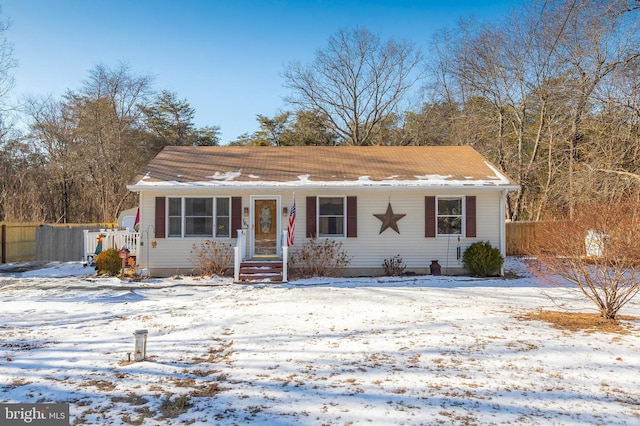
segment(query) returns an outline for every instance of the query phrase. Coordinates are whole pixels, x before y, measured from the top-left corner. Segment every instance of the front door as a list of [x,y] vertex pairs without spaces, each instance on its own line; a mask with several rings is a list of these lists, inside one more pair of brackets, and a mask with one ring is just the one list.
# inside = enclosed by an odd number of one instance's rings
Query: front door
[[253,257],[278,257],[278,251],[277,242],[278,236],[278,221],[279,217],[277,207],[277,199],[255,199],[253,209]]

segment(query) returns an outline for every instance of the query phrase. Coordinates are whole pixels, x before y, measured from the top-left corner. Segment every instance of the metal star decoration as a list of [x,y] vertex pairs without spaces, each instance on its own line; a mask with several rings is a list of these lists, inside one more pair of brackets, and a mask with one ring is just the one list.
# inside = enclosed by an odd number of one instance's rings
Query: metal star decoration
[[385,214],[374,214],[375,217],[382,221],[382,224],[379,233],[380,234],[386,230],[387,228],[391,228],[400,234],[398,226],[397,221],[407,215],[405,214],[394,214],[390,203],[389,203]]

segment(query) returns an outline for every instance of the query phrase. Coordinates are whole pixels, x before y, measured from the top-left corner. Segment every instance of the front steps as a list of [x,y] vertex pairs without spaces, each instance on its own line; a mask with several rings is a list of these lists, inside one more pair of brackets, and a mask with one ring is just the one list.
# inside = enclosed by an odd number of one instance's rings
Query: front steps
[[239,283],[282,283],[283,279],[283,264],[282,260],[250,260],[241,262],[239,274]]

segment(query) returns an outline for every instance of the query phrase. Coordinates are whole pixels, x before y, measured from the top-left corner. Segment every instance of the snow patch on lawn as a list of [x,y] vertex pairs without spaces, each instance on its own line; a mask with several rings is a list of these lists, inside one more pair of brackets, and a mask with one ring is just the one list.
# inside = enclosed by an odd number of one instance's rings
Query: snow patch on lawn
[[[508,258],[507,270],[518,279],[426,276],[296,280],[286,284],[233,285],[230,278],[181,277],[124,282],[116,278],[97,277],[92,269],[79,263],[48,264],[43,268],[21,272],[0,271],[0,400],[4,402],[69,402],[72,424],[146,425],[325,424],[492,424],[638,424],[640,420],[640,341],[638,320],[629,322],[636,332],[625,334],[566,332],[541,322],[517,320],[522,313],[539,310],[594,311],[590,304],[568,289],[546,287],[528,272],[526,259]],[[134,345],[134,330],[148,329],[147,360],[140,362],[127,362]],[[640,316],[640,303],[635,299],[621,314]]]

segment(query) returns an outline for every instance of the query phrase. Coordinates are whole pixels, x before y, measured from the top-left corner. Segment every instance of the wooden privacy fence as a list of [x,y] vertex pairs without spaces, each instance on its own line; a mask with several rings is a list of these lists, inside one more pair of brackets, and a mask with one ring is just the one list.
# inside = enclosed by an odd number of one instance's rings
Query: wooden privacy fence
[[1,263],[7,263],[29,261],[80,261],[83,257],[83,229],[96,230],[113,227],[115,224],[54,224],[32,223],[2,222],[0,228],[0,257]]
[[35,230],[41,223],[12,223],[0,222],[0,253],[1,263],[17,262],[24,261],[34,260],[36,241]]
[[545,226],[545,222],[506,222],[506,254],[511,256],[526,255],[529,249],[535,240],[536,236],[536,231],[540,226]]
[[85,257],[84,248],[84,230],[98,231],[105,225],[87,225],[80,224],[76,225],[43,225],[36,230],[36,238],[37,242],[36,246],[35,257],[37,261],[58,261],[62,262],[75,261],[81,261]]

